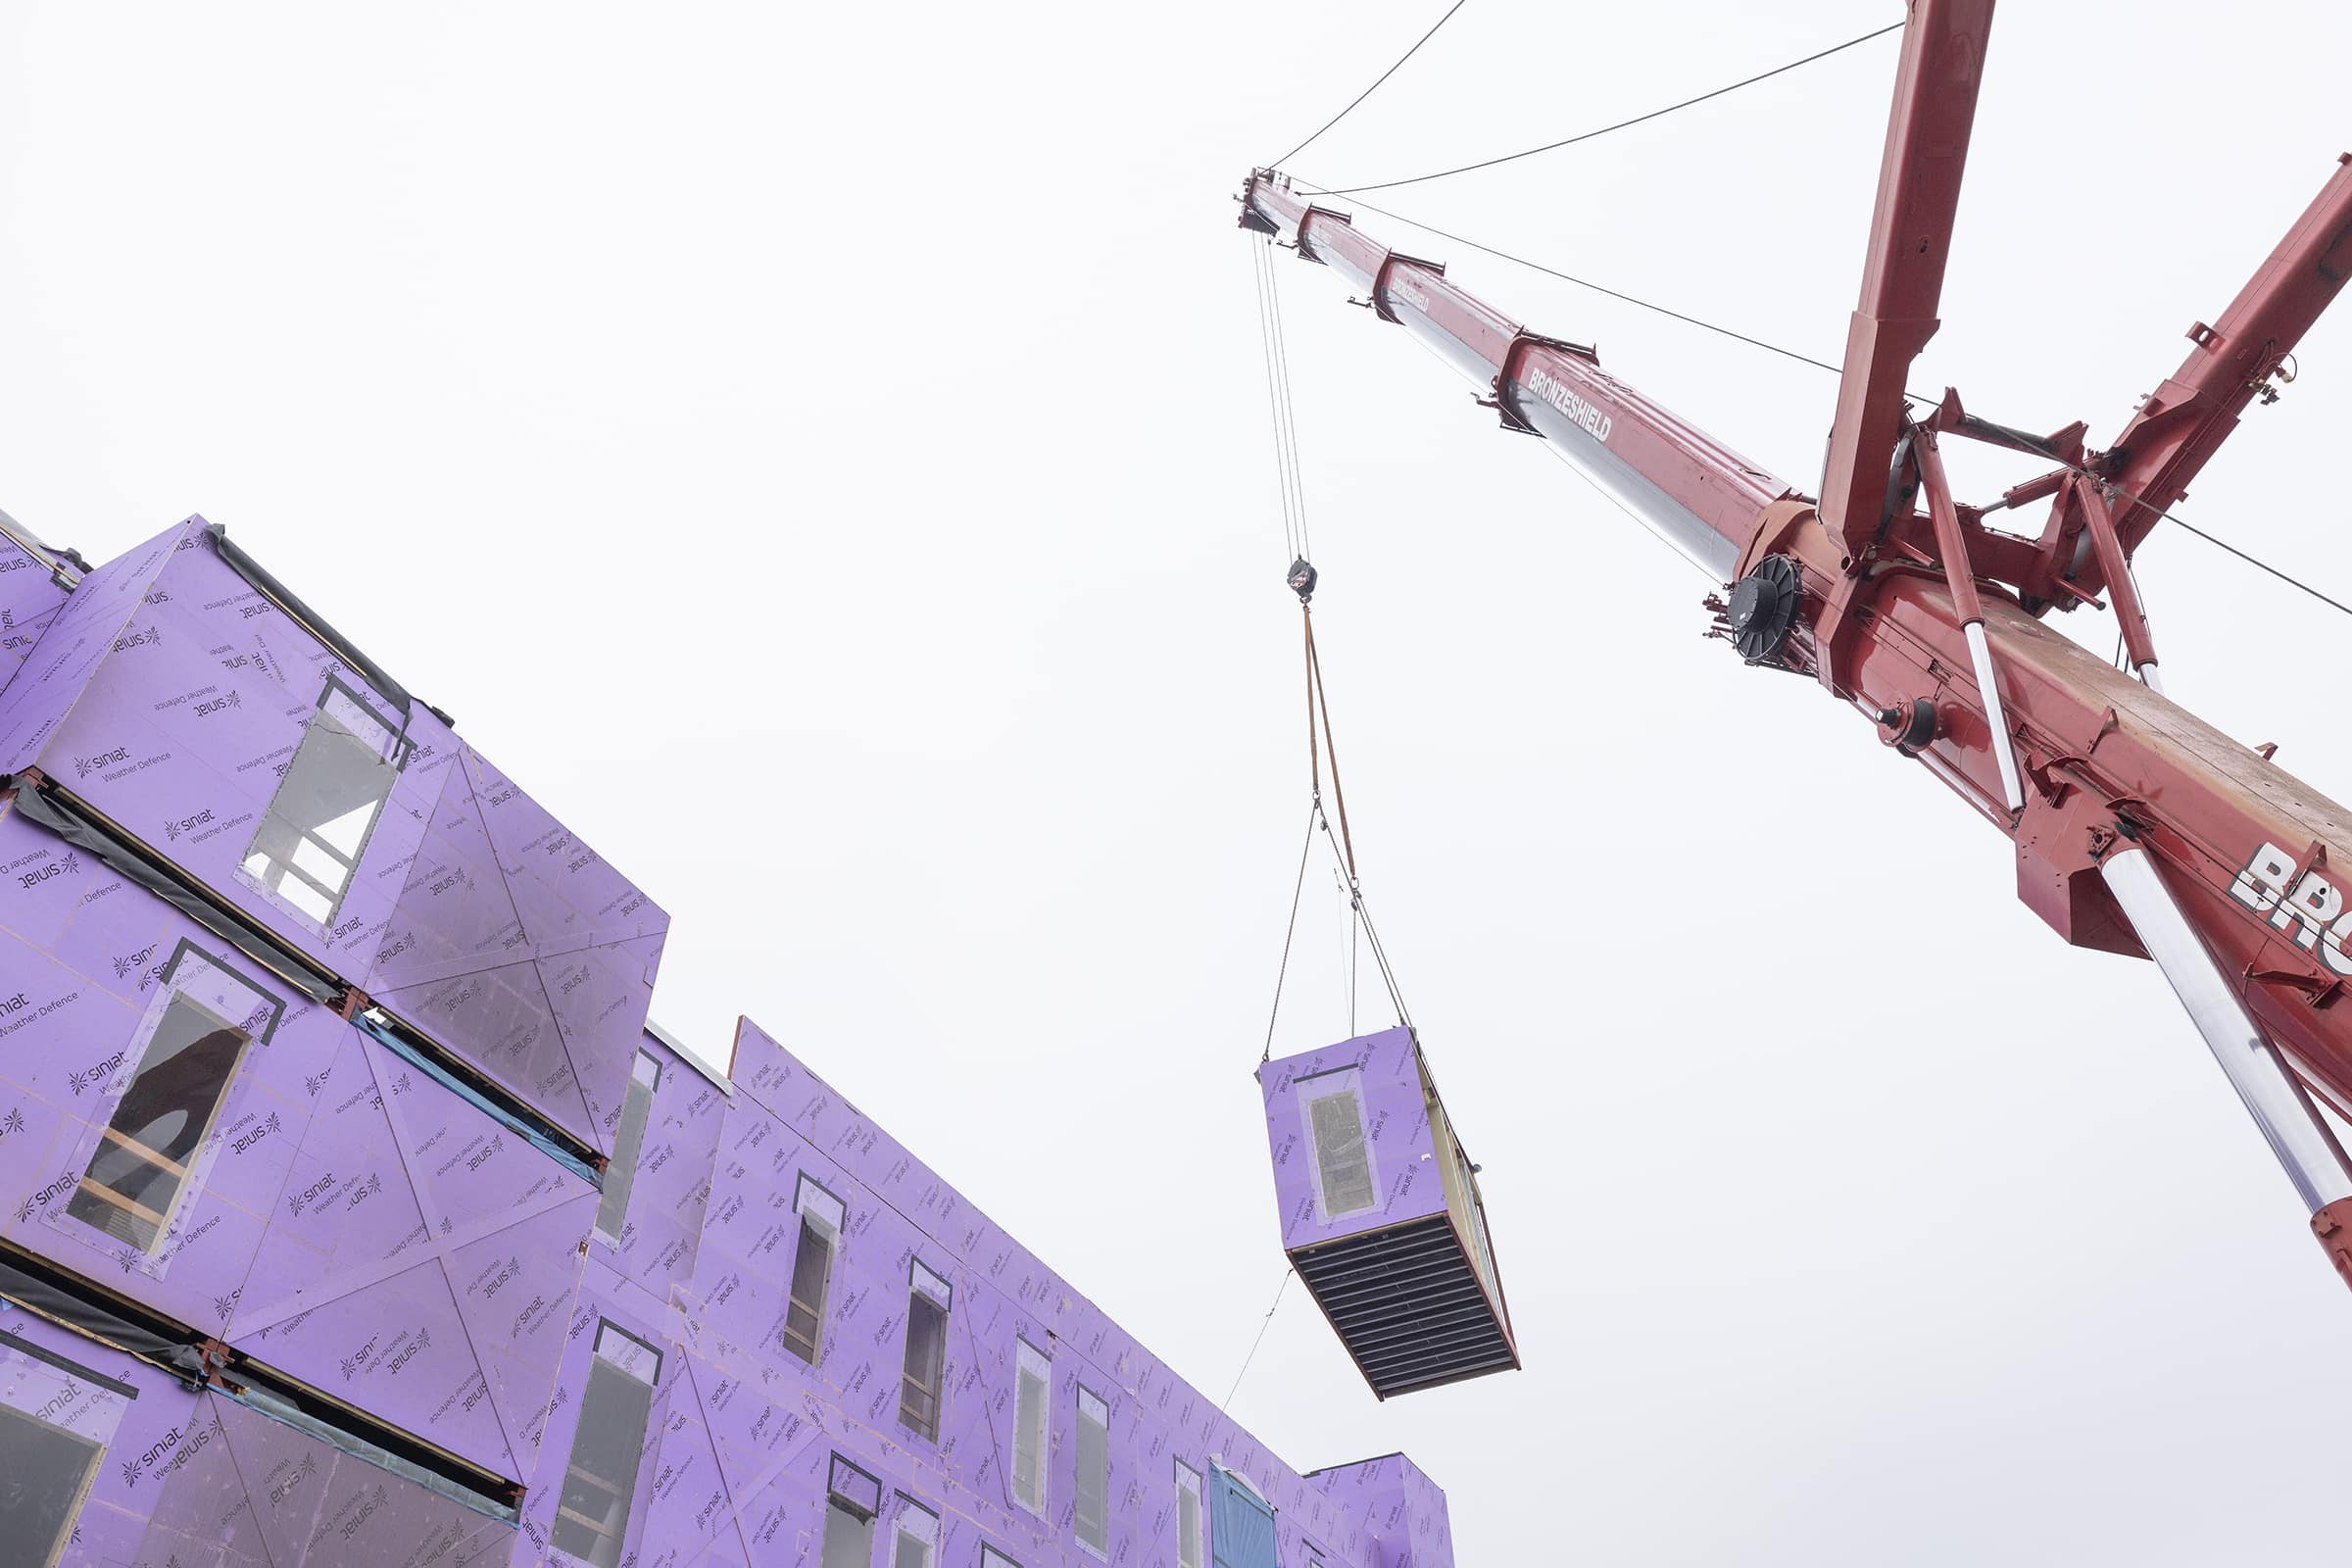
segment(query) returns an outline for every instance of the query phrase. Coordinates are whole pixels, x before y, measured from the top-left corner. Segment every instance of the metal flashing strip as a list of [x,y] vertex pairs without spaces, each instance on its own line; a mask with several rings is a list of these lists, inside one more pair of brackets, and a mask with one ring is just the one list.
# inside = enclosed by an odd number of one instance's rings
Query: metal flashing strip
[[69,594],[77,587],[81,577],[93,569],[75,549],[61,549],[48,545],[7,513],[0,511],[0,534],[28,556],[48,567],[52,581]]
[[[333,1008],[358,988],[349,981],[294,954],[205,888],[180,876],[166,860],[50,780],[0,775],[0,788],[16,787],[15,806],[32,823],[88,852],[115,870],[177,909],[311,1000]],[[374,1027],[355,1017],[354,1024],[601,1190],[601,1156],[510,1092],[392,1015]]]
[[[408,690],[229,538],[223,525],[208,522],[206,531],[223,563],[318,640],[364,676],[377,693],[398,709],[405,725],[416,701]],[[430,705],[424,706],[444,722],[456,727],[448,715]]]
[[309,1412],[300,1403],[250,1383],[241,1388],[221,1391],[252,1410],[489,1518],[512,1525],[518,1522],[521,1489],[500,1484],[502,1494],[511,1491],[512,1495],[497,1495],[376,1445],[356,1430]]
[[351,1018],[354,1026],[519,1137],[601,1192],[603,1187],[602,1156],[500,1086],[474,1072],[440,1048],[416,1036],[411,1025],[377,1005]]
[[128,1399],[136,1399],[139,1396],[139,1389],[105,1376],[84,1365],[0,1328],[0,1346],[74,1376],[81,1378],[111,1393]]
[[[48,1322],[158,1367],[196,1392],[208,1389],[492,1518],[514,1522],[523,1488],[221,1345],[193,1327],[126,1299],[5,1242],[0,1242],[0,1298]],[[86,1374],[55,1355],[0,1330],[0,1341],[46,1361]],[[111,1390],[136,1398],[137,1391],[88,1372]]]

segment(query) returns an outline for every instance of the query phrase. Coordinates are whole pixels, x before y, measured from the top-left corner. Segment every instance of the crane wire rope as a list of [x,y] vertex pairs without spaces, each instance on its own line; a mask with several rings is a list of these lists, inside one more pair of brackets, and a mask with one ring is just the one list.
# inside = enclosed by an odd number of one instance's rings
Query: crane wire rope
[[1701,94],[1611,124],[1538,146],[1460,166],[1408,177],[1327,189],[1324,194],[1347,194],[1382,190],[1431,181],[1512,162],[1598,138],[1717,98],[1835,55],[1880,37],[1901,30],[1908,24],[1898,22],[1847,40],[1787,64]]
[[1257,247],[1252,254],[1253,278],[1257,291],[1261,344],[1265,365],[1287,560],[1307,554],[1303,499],[1290,425],[1284,416],[1288,400],[1287,356],[1279,339],[1278,282],[1272,269],[1269,245]]
[[1394,64],[1336,115],[1297,146],[1267,167],[1279,167],[1302,151],[1344,119],[1409,60],[1467,1],[1455,0],[1454,4]]
[[1261,1323],[1258,1333],[1220,1407],[1221,1414],[1229,1407],[1240,1387],[1263,1341],[1289,1282],[1296,1273],[1295,1265],[1287,1271]]

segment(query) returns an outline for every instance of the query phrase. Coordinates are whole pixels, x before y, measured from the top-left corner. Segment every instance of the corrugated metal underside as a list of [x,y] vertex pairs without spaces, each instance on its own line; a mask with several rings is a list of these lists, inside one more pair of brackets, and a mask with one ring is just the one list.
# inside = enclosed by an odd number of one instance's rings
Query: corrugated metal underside
[[1298,1271],[1377,1396],[1381,1397],[1519,1366],[1515,1349],[1446,1216],[1437,1216],[1319,1245],[1292,1254]]

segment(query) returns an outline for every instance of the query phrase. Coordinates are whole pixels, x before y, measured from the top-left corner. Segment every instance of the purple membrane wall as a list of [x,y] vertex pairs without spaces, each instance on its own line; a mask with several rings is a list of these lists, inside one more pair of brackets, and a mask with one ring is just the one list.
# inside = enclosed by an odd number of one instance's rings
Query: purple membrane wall
[[[663,911],[418,703],[406,711],[223,561],[199,516],[181,524],[85,579],[0,699],[0,772],[36,767],[60,788],[296,952],[467,1060],[583,1143],[601,1149],[603,1120],[621,1099],[668,919]],[[321,699],[346,702],[354,723],[399,736],[400,769],[339,902],[321,917],[267,884],[246,865],[259,826]]]
[[[1410,1030],[1399,1027],[1261,1064],[1257,1072],[1263,1095],[1284,1247],[1288,1250],[1443,1213],[1446,1207],[1443,1179],[1436,1168],[1430,1120]],[[1328,1216],[1319,1196],[1315,1155],[1300,1083],[1354,1096],[1370,1178],[1370,1205]]]
[[51,564],[19,547],[14,540],[0,535],[0,689],[5,687],[68,599],[67,591],[53,578]]
[[[873,1510],[873,1562],[898,1563],[901,1529],[929,1543],[923,1568],[978,1568],[984,1544],[1026,1568],[1176,1564],[1180,1468],[1238,1470],[1275,1505],[1281,1562],[1295,1568],[1450,1568],[1444,1494],[1398,1456],[1301,1477],[764,1033],[740,1026],[730,1083],[708,1075],[643,1025],[667,916],[419,703],[406,712],[236,572],[194,519],[88,576],[45,623],[0,689],[0,769],[38,768],[62,800],[108,823],[358,1000],[334,1007],[91,850],[58,837],[0,796],[0,1472],[96,1454],[50,1502],[74,1519],[58,1560],[74,1568],[374,1568],[592,1562],[646,1568],[817,1563],[841,1486]],[[406,760],[332,918],[313,918],[246,870],[247,846],[324,692],[406,741]],[[92,1205],[86,1178],[156,1042],[191,1007],[244,1041],[146,1236]],[[1417,1123],[1382,1036],[1325,1054],[1361,1070],[1378,1112],[1388,1219],[1443,1207],[1437,1177],[1392,1180]],[[1043,1507],[1023,1507],[1010,1481],[1021,1342],[1050,1357]],[[434,1066],[433,1049],[473,1067],[556,1127],[626,1163],[603,1174],[613,1203],[512,1116]],[[804,1192],[837,1224],[810,1360],[787,1346]],[[918,1288],[946,1307],[935,1436],[903,1418],[903,1377]],[[1080,1401],[1103,1411],[1102,1550],[1079,1539]],[[226,1371],[194,1386],[161,1367],[200,1346]],[[354,1015],[360,999],[406,1026],[422,1051]],[[607,1544],[583,1547],[583,1510],[602,1518]],[[1269,1113],[1297,1061],[1269,1069]]]

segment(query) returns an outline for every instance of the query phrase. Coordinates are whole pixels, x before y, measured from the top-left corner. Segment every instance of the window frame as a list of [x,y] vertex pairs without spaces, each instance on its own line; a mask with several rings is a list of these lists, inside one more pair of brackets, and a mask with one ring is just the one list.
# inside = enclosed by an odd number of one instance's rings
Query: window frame
[[[330,671],[305,721],[302,737],[264,808],[255,832],[237,860],[237,874],[278,906],[325,931],[339,916],[391,795],[416,748],[405,732],[406,717],[397,725],[385,717],[368,696]],[[361,712],[375,722],[389,741],[389,752],[377,753],[391,767],[391,780],[376,800],[349,857],[318,835],[324,822],[292,829],[294,846],[281,861],[273,852],[258,848],[270,829],[277,805],[311,736],[313,724],[338,691]],[[296,854],[306,844],[344,867],[340,887],[330,890],[313,872],[296,864]],[[322,915],[301,905],[282,888],[289,875],[327,902]],[[337,727],[365,746],[371,744],[337,721]],[[258,872],[251,865],[258,854],[270,863]],[[292,827],[291,818],[279,817],[281,826]]]
[[[1179,1458],[1172,1458],[1177,1494],[1177,1568],[1205,1568],[1210,1560],[1207,1536],[1207,1510],[1202,1473]],[[1185,1554],[1183,1544],[1184,1512],[1189,1499],[1192,1510],[1195,1539],[1194,1553],[1189,1557]]]
[[[1047,1515],[1051,1492],[1053,1356],[1022,1335],[1016,1335],[1013,1429],[1014,1462],[1012,1473],[1008,1478],[1014,1507],[1042,1519]],[[1038,1378],[1040,1390],[1036,1403],[1037,1446],[1034,1459],[1035,1502],[1023,1496],[1018,1488],[1021,1444],[1025,1432],[1022,1417],[1022,1396],[1028,1377],[1027,1357],[1035,1357],[1043,1369]]]
[[984,1541],[980,1544],[978,1563],[980,1568],[1023,1568],[1019,1561],[1003,1550]]
[[[831,1544],[832,1516],[838,1511],[859,1528],[863,1536],[861,1558],[866,1568],[871,1568],[876,1521],[880,1519],[883,1496],[881,1479],[837,1450],[829,1450],[826,1474],[824,1528],[818,1541],[817,1561],[820,1568],[828,1561]],[[844,1470],[871,1486],[873,1499],[870,1504],[841,1489],[840,1480]]]
[[[1378,1210],[1381,1205],[1379,1161],[1370,1135],[1362,1068],[1352,1063],[1297,1079],[1294,1086],[1301,1134],[1307,1153],[1307,1166],[1319,1220],[1326,1224]],[[1333,1206],[1326,1177],[1324,1152],[1314,1124],[1314,1106],[1319,1101],[1346,1096],[1353,1105],[1357,1147],[1361,1150],[1367,1199],[1362,1202],[1341,1210]],[[1313,1085],[1323,1086],[1319,1093],[1309,1087]]]
[[[1074,1381],[1073,1492],[1072,1537],[1081,1551],[1101,1561],[1107,1561],[1111,1531],[1111,1503],[1110,1402],[1081,1381]],[[1086,1478],[1081,1469],[1090,1421],[1102,1434],[1102,1458],[1099,1494],[1101,1542],[1089,1542],[1085,1534],[1084,1506],[1086,1497]],[[1102,1410],[1099,1417],[1089,1415],[1088,1404],[1090,1400]]]
[[[581,1442],[590,1429],[590,1404],[599,1368],[609,1369],[611,1376],[637,1383],[645,1392],[645,1409],[633,1445],[641,1465],[664,1351],[642,1336],[600,1314],[590,1348],[588,1378],[583,1381],[580,1411],[556,1500],[556,1514],[549,1527],[549,1549],[595,1568],[617,1568],[637,1502],[634,1469],[624,1483],[581,1467],[579,1460]],[[611,1527],[569,1507],[564,1497],[576,1478],[612,1498],[618,1505],[617,1520]],[[583,1552],[556,1541],[567,1521],[593,1535],[598,1543],[611,1543],[612,1564],[604,1564],[591,1551]],[[652,1356],[651,1370],[641,1375],[624,1348],[616,1347],[617,1354],[607,1354],[606,1338],[608,1332]]]
[[[907,1309],[904,1328],[899,1424],[935,1444],[944,1420],[945,1385],[949,1333],[952,1323],[953,1283],[920,1261],[919,1256],[909,1260]],[[936,1353],[926,1381],[917,1377],[914,1359],[916,1353],[915,1325],[918,1314],[937,1313]],[[930,1401],[927,1419],[918,1405],[910,1402],[909,1394],[918,1394]],[[936,1293],[923,1288],[926,1277],[939,1287]]]
[[26,1568],[54,1568],[75,1536],[75,1528],[108,1446],[5,1404],[0,1404],[0,1455],[12,1446],[11,1425],[22,1426],[24,1443],[49,1442],[65,1451],[82,1450],[79,1476],[72,1500],[63,1513],[45,1555],[29,1563]]
[[[125,1048],[121,1064],[101,1088],[103,1115],[89,1117],[78,1145],[80,1175],[57,1216],[114,1247],[129,1249],[131,1265],[156,1274],[185,1205],[204,1190],[217,1152],[212,1141],[253,1050],[270,1043],[286,1009],[285,1001],[220,956],[181,938],[140,1021],[135,1048]],[[182,1155],[176,1160],[134,1134],[150,1131],[161,1119],[131,1131],[116,1126],[149,1067],[149,1057],[175,1009],[185,1005],[213,1027],[189,1037],[173,1055],[190,1051],[214,1033],[234,1033],[241,1041],[217,1076],[209,1102]],[[93,1175],[102,1157],[116,1152],[126,1153],[142,1168],[166,1173],[174,1185],[159,1209],[110,1186]],[[122,1235],[89,1217],[84,1199],[101,1214],[111,1211],[154,1228],[144,1241]],[[239,1001],[249,1004],[242,1022],[228,1021]]]
[[[641,1049],[636,1053],[611,1154],[601,1180],[599,1207],[592,1233],[616,1249],[621,1241],[639,1160],[664,1065],[652,1052]],[[605,1209],[617,1194],[618,1211],[608,1219]],[[650,1080],[640,1078],[640,1069],[650,1064],[652,1071]],[[638,1111],[632,1127],[631,1108]]]
[[[898,1506],[892,1521],[890,1550],[891,1568],[902,1568],[899,1558],[900,1541],[912,1538],[924,1548],[921,1568],[938,1568],[941,1515],[903,1490],[894,1494]],[[928,1521],[928,1534],[907,1528],[911,1515]]]
[[[787,1296],[786,1310],[779,1336],[786,1352],[813,1367],[820,1363],[824,1347],[824,1322],[832,1274],[847,1210],[841,1199],[806,1171],[798,1172],[793,1208],[800,1224],[791,1269],[786,1278]],[[822,1250],[822,1264],[814,1302],[804,1302],[799,1294],[802,1250],[813,1239]],[[809,1315],[806,1354],[797,1342],[792,1313],[797,1309]],[[828,1203],[839,1218],[825,1211]]]

